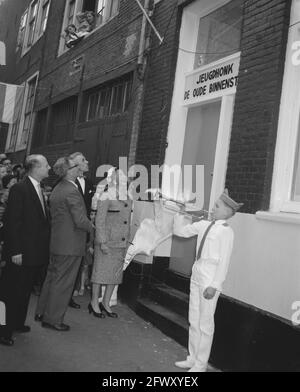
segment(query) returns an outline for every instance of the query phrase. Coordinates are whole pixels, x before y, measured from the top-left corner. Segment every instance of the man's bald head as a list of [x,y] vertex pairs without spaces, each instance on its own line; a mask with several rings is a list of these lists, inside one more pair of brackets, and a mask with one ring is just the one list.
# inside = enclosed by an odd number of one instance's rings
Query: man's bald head
[[45,178],[47,178],[50,167],[46,158],[42,155],[35,154],[37,155],[31,155],[26,158],[25,164],[24,166],[27,173],[29,175],[36,179],[39,182]]

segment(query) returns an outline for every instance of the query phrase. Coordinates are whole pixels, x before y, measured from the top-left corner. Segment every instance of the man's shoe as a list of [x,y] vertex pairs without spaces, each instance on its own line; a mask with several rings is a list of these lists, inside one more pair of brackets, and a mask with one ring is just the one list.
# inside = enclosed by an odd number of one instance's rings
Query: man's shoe
[[53,325],[49,323],[43,322],[42,321],[42,326],[43,328],[47,328],[61,332],[65,332],[70,330],[70,327],[68,325],[61,323],[63,324],[55,324]]
[[31,330],[32,329],[28,326],[24,325],[24,326],[19,327],[15,329],[15,332],[20,333],[29,333]]
[[194,363],[190,360],[185,360],[183,361],[179,361],[175,363],[175,366],[179,368],[185,369],[189,369],[193,367],[194,365]]
[[14,345],[14,341],[11,339],[3,337],[0,337],[0,344],[3,345],[8,346],[12,346]]
[[43,315],[39,314],[36,314],[34,319],[35,319],[36,322],[42,322],[43,320]]
[[69,303],[69,307],[70,307],[74,309],[80,309],[81,307],[80,305],[76,303],[72,298]]

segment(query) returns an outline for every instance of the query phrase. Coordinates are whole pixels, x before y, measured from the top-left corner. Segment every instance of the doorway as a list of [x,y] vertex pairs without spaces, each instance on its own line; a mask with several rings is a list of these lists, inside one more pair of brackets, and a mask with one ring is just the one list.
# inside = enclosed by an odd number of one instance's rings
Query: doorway
[[[215,159],[218,137],[222,100],[219,100],[194,107],[188,109],[186,128],[182,160],[182,167],[185,165],[204,165],[204,209],[209,211],[211,193],[214,171]],[[192,268],[195,258],[197,237],[186,239],[174,236],[172,242],[170,262],[170,270],[182,275],[190,277]],[[193,190],[196,190],[196,182],[195,173],[193,173]]]

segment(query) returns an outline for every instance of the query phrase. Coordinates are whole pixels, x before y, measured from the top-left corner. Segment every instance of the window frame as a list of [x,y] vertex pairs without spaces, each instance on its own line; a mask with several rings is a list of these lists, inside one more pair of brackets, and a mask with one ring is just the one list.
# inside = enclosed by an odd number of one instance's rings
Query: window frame
[[[126,113],[130,110],[130,99],[128,99],[132,94],[132,82],[133,84],[132,75],[127,78],[117,80],[112,83],[104,85],[86,92],[87,105],[84,111],[82,118],[87,122],[99,121],[105,118],[111,118],[117,116],[122,115]],[[113,112],[114,108],[115,101],[115,97],[117,90],[122,86],[122,94],[121,111]],[[91,108],[92,105],[91,98],[97,95],[98,96],[97,101],[97,105],[94,118],[90,118]],[[104,106],[100,106],[102,94],[105,94],[104,98],[105,104]],[[100,107],[103,107],[103,113],[100,117]],[[128,95],[128,91],[130,91],[130,95]]]
[[[21,57],[28,53],[35,44],[44,34],[46,30],[49,18],[49,13],[51,4],[51,0],[32,0],[31,2],[22,15],[20,21],[18,37],[19,42],[19,37],[21,33],[22,28],[21,28],[24,15],[26,15],[26,20],[24,28],[24,33],[22,41],[19,46],[17,41],[16,51],[21,50]],[[34,24],[32,36],[32,41],[30,45],[27,44],[29,43],[30,25],[33,23]],[[36,13],[32,22],[31,15],[31,11],[35,3],[37,4]],[[46,16],[47,17],[43,18],[43,12],[46,7]],[[44,26],[41,31],[42,23]]]
[[[38,27],[37,32],[38,30],[38,35],[37,40],[45,33],[47,26],[49,16],[50,6],[51,0],[40,0],[40,7],[39,12]],[[46,10],[45,13],[44,15],[44,10]]]
[[[35,78],[36,80],[35,85],[35,89],[33,99],[33,103],[29,125],[28,135],[30,135],[30,132],[33,128],[34,109],[34,105],[39,79],[39,71],[29,77],[25,82],[25,93],[22,108],[20,120],[19,124],[17,125],[18,129],[15,133],[12,131],[9,138],[7,145],[7,152],[21,151],[27,148],[29,139],[28,137],[26,143],[21,143],[23,137],[23,133],[25,120],[26,107],[28,98],[29,89],[29,85]],[[13,145],[11,144],[13,140]]]
[[[39,10],[39,0],[33,0],[30,5],[29,8],[29,15],[27,23],[28,23],[27,32],[27,36],[25,42],[25,48],[28,49],[32,47],[35,41],[35,37],[37,21]],[[32,30],[31,29],[32,26]],[[32,35],[31,32],[32,31]]]
[[[82,11],[84,0],[67,0],[66,3],[64,13],[63,22],[61,30],[61,34],[59,39],[58,52],[58,57],[69,51],[70,49],[66,47],[64,37],[64,31],[68,24],[72,24],[67,22],[68,18],[67,17],[68,8],[70,3],[74,1],[75,3],[75,11],[72,19],[72,23],[76,25],[76,15]],[[119,13],[121,0],[115,0],[119,2],[118,3],[118,8],[116,13],[108,17],[104,14],[102,23],[94,28],[85,38],[87,38],[95,32],[115,18]],[[95,13],[96,17],[98,15],[96,9],[98,9],[98,5],[100,0],[95,0]],[[109,1],[113,2],[114,0],[101,0],[104,2]],[[104,5],[104,12],[106,7]]]
[[273,177],[270,208],[270,212],[279,213],[291,213],[300,214],[300,202],[291,200],[294,178],[297,149],[297,142],[300,135],[300,90],[298,86],[300,85],[300,65],[294,65],[292,60],[294,54],[293,45],[295,41],[300,42],[299,20],[295,25],[290,24],[289,34],[287,48],[282,93],[279,117],[277,138],[275,154]]
[[[22,131],[20,135],[20,139],[19,141],[20,147],[24,146],[26,147],[27,146],[28,138],[32,124],[33,113],[34,111],[34,106],[38,80],[37,76],[36,76],[32,78],[27,82],[27,87],[25,104],[24,117]],[[28,125],[26,129],[27,132],[25,134],[25,125],[28,118]],[[26,138],[24,141],[24,134]]]
[[[17,53],[19,50],[23,51],[23,48],[25,40],[26,30],[27,26],[28,14],[29,9],[27,8],[21,16],[20,22],[19,24],[19,28],[17,40],[16,51]],[[24,19],[25,17],[25,23],[23,23]],[[21,35],[22,33],[22,37],[21,39]]]

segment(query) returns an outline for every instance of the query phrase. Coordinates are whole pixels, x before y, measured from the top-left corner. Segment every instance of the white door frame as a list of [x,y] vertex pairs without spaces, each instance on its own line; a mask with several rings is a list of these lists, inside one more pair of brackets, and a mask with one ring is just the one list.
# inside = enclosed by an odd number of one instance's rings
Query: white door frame
[[225,184],[228,158],[231,134],[232,123],[234,107],[235,94],[230,95],[226,95],[222,97],[221,110],[220,114],[219,125],[216,148],[215,153],[215,157],[212,186],[211,190],[209,210],[211,211],[214,204],[216,200],[219,196],[223,192]]
[[[225,95],[219,98],[214,98],[203,101],[197,105],[191,105],[191,107],[206,105],[213,102],[221,100],[221,105],[219,123],[214,163],[213,177],[211,189],[209,208],[210,212],[219,195],[223,192],[225,184],[230,141],[235,98],[235,93],[230,95]],[[188,115],[188,109],[186,109],[185,122],[185,126],[182,135],[183,139],[180,148],[181,150],[180,155],[177,155],[177,164],[181,166],[182,160]],[[177,185],[177,195],[181,190],[181,184],[180,181]],[[168,194],[168,190],[163,188],[163,193]],[[166,186],[170,184],[167,180],[164,184]],[[167,160],[164,164],[168,165]],[[177,143],[177,148],[179,147]]]

